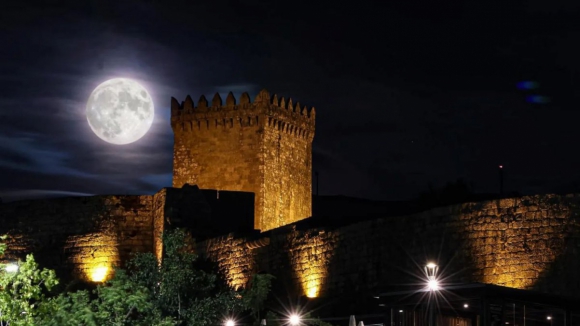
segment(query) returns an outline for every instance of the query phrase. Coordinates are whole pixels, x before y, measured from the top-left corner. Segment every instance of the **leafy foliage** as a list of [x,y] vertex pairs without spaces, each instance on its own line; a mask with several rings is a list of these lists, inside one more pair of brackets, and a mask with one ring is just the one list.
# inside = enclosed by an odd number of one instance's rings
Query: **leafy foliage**
[[[45,312],[38,308],[46,301],[46,293],[59,283],[54,271],[46,269],[40,269],[33,256],[28,254],[25,261],[16,263],[18,270],[12,271],[7,269],[8,264],[0,264],[0,325],[11,325],[18,326],[22,325],[31,326],[37,325],[36,319]],[[0,255],[3,255],[6,249],[6,244],[0,243]],[[0,240],[5,240],[3,236]]]
[[176,324],[169,318],[163,318],[159,312],[149,300],[150,296],[147,289],[132,282],[123,270],[118,270],[114,278],[105,285],[98,286],[91,294],[88,290],[62,294],[52,300],[48,305],[49,313],[44,315],[45,319],[42,321],[42,325],[53,326],[61,325],[66,326],[74,326],[85,325],[89,326],[108,325],[120,326],[131,325],[139,326],[152,325],[167,326]]
[[[188,245],[188,234],[180,229],[164,234],[164,257],[160,264],[152,253],[140,253],[135,255],[128,265],[128,270],[117,269],[113,278],[92,291],[85,290],[63,293],[47,299],[44,294],[58,283],[54,272],[46,269],[40,270],[30,254],[17,273],[0,272],[0,309],[3,321],[0,326],[6,325],[87,326],[107,325],[118,326],[150,326],[191,325],[198,326],[221,325],[226,319],[249,311],[257,324],[270,288],[272,275],[257,275],[252,279],[251,286],[240,292],[235,291],[220,281],[217,275],[197,268],[195,264],[197,257]],[[0,253],[4,252],[6,246],[0,242]]]
[[274,279],[274,276],[267,274],[258,274],[253,277],[250,287],[243,292],[242,297],[244,306],[251,311],[251,314],[256,324],[260,323],[260,313],[264,308],[264,304],[270,292],[272,280]]
[[271,276],[256,276],[250,288],[239,294],[225,284],[220,283],[217,275],[195,268],[197,257],[188,246],[189,241],[186,233],[182,230],[177,229],[164,235],[164,257],[160,266],[153,254],[138,254],[130,263],[131,278],[135,283],[148,289],[151,294],[151,299],[155,307],[159,309],[162,315],[174,318],[178,325],[189,325],[202,326],[223,324],[224,319],[246,310],[251,310],[257,315],[256,309],[260,309],[270,289]]

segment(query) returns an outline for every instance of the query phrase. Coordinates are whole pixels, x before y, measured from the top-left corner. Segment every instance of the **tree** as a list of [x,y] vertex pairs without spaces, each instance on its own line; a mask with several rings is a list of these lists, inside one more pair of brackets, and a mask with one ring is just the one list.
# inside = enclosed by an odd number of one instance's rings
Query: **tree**
[[[30,326],[39,325],[36,321],[43,316],[46,312],[41,308],[47,299],[46,293],[59,283],[54,271],[46,269],[40,269],[38,265],[35,261],[33,255],[27,255],[24,262],[19,261],[13,264],[0,264],[0,325],[21,326]],[[0,256],[4,255],[7,245],[3,242],[0,245]],[[5,241],[6,236],[1,236],[0,241]]]
[[[10,272],[5,264],[0,266],[0,326],[33,326],[37,325],[50,326],[98,326],[102,325],[123,326],[159,326],[186,325],[205,326],[222,324],[227,315],[234,316],[249,311],[257,323],[270,289],[272,275],[255,275],[249,288],[236,292],[219,279],[216,274],[196,268],[197,257],[190,248],[187,233],[180,229],[163,234],[164,254],[161,264],[152,253],[139,253],[129,262],[127,270],[117,269],[113,278],[92,291],[84,290],[63,293],[50,297],[46,295],[58,282],[54,271],[39,268],[32,255],[28,255],[25,262],[18,262],[19,270]],[[4,253],[7,244],[0,242],[0,256]]]
[[81,291],[61,294],[43,305],[43,309],[48,312],[42,316],[40,324],[50,326],[92,326],[102,325],[127,326],[150,326],[189,325],[202,326],[223,324],[226,312],[234,316],[248,310],[257,318],[270,289],[271,275],[257,275],[249,288],[238,293],[219,281],[218,275],[196,268],[195,264],[197,257],[190,248],[187,233],[179,229],[163,234],[164,254],[161,265],[152,253],[139,253],[129,262],[127,270],[117,269],[114,278],[92,291]]
[[152,303],[147,289],[134,283],[127,275],[124,270],[117,270],[115,277],[104,285],[98,286],[92,293],[85,290],[62,294],[52,299],[49,303],[45,304],[45,310],[50,312],[43,315],[40,324],[48,326],[98,326],[102,325],[123,326],[127,325],[142,326],[154,325],[159,326],[169,326],[177,324],[170,318],[164,318]]
[[234,315],[250,310],[253,316],[259,317],[259,311],[262,307],[269,291],[272,275],[256,275],[253,279],[252,286],[241,292],[237,292],[230,288],[227,284],[221,283],[217,275],[194,267],[197,257],[189,245],[190,241],[186,232],[179,229],[163,234],[164,252],[162,263],[159,265],[155,256],[150,253],[138,254],[129,265],[132,281],[148,289],[154,306],[165,316],[173,318],[180,325],[189,325],[202,326],[222,324],[226,314]]
[[444,186],[438,189],[435,189],[429,184],[429,190],[420,194],[418,200],[419,205],[425,209],[440,206],[462,203],[470,200],[474,195],[471,187],[461,178],[460,178],[453,182],[449,182]]
[[261,319],[260,314],[264,308],[264,304],[270,292],[271,288],[271,283],[274,277],[268,274],[258,274],[253,277],[250,287],[244,291],[242,295],[243,305],[250,311],[255,324],[258,325]]

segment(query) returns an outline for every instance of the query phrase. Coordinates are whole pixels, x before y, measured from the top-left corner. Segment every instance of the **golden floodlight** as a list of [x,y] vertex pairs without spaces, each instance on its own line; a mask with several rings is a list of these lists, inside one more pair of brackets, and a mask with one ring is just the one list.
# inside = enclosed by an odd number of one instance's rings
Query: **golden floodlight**
[[93,282],[103,282],[108,275],[109,273],[109,267],[107,266],[99,266],[95,267],[91,270],[90,277]]
[[292,244],[295,246],[300,246],[305,249],[293,252],[291,259],[301,263],[294,265],[294,270],[302,289],[302,294],[309,298],[314,298],[319,297],[324,290],[325,282],[328,275],[328,266],[333,255],[335,247],[333,243],[329,243],[323,238],[328,235],[320,233],[319,234],[302,240],[298,243]]
[[304,280],[303,288],[305,293],[308,298],[315,298],[319,295],[321,279],[320,278],[322,273],[318,272],[317,274],[314,268],[312,268],[306,272],[308,274],[301,276]]
[[75,275],[85,281],[99,283],[104,282],[111,278],[113,273],[113,266],[119,266],[120,262],[120,258],[118,249],[119,243],[116,234],[108,231],[106,232],[98,232],[69,237],[67,240],[67,248],[72,251],[71,260],[75,268]]

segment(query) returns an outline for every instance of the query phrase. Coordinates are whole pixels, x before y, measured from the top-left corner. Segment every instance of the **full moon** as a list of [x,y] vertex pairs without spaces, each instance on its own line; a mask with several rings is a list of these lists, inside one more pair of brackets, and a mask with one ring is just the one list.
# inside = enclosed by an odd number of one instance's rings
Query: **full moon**
[[98,137],[107,142],[118,145],[122,145],[132,143],[143,137],[148,131],[152,124],[154,116],[154,105],[151,97],[145,88],[138,83],[132,80],[124,78],[115,78],[107,81],[97,86],[91,94],[87,103],[86,112],[88,122],[92,130]]

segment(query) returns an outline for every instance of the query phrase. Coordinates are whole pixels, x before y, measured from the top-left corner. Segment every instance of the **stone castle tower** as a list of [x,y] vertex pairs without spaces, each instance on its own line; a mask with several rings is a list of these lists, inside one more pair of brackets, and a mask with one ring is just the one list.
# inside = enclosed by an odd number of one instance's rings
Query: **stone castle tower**
[[255,196],[255,229],[266,231],[312,216],[312,144],[315,128],[315,110],[302,107],[299,103],[293,104],[291,100],[279,99],[275,94],[272,98],[267,90],[261,90],[252,103],[247,93],[242,94],[238,104],[230,91],[223,106],[221,96],[216,93],[210,104],[202,94],[196,107],[190,95],[180,104],[175,98],[171,98],[171,123],[174,135],[173,187],[180,187],[186,184],[198,185],[201,189],[209,189],[253,192]]

